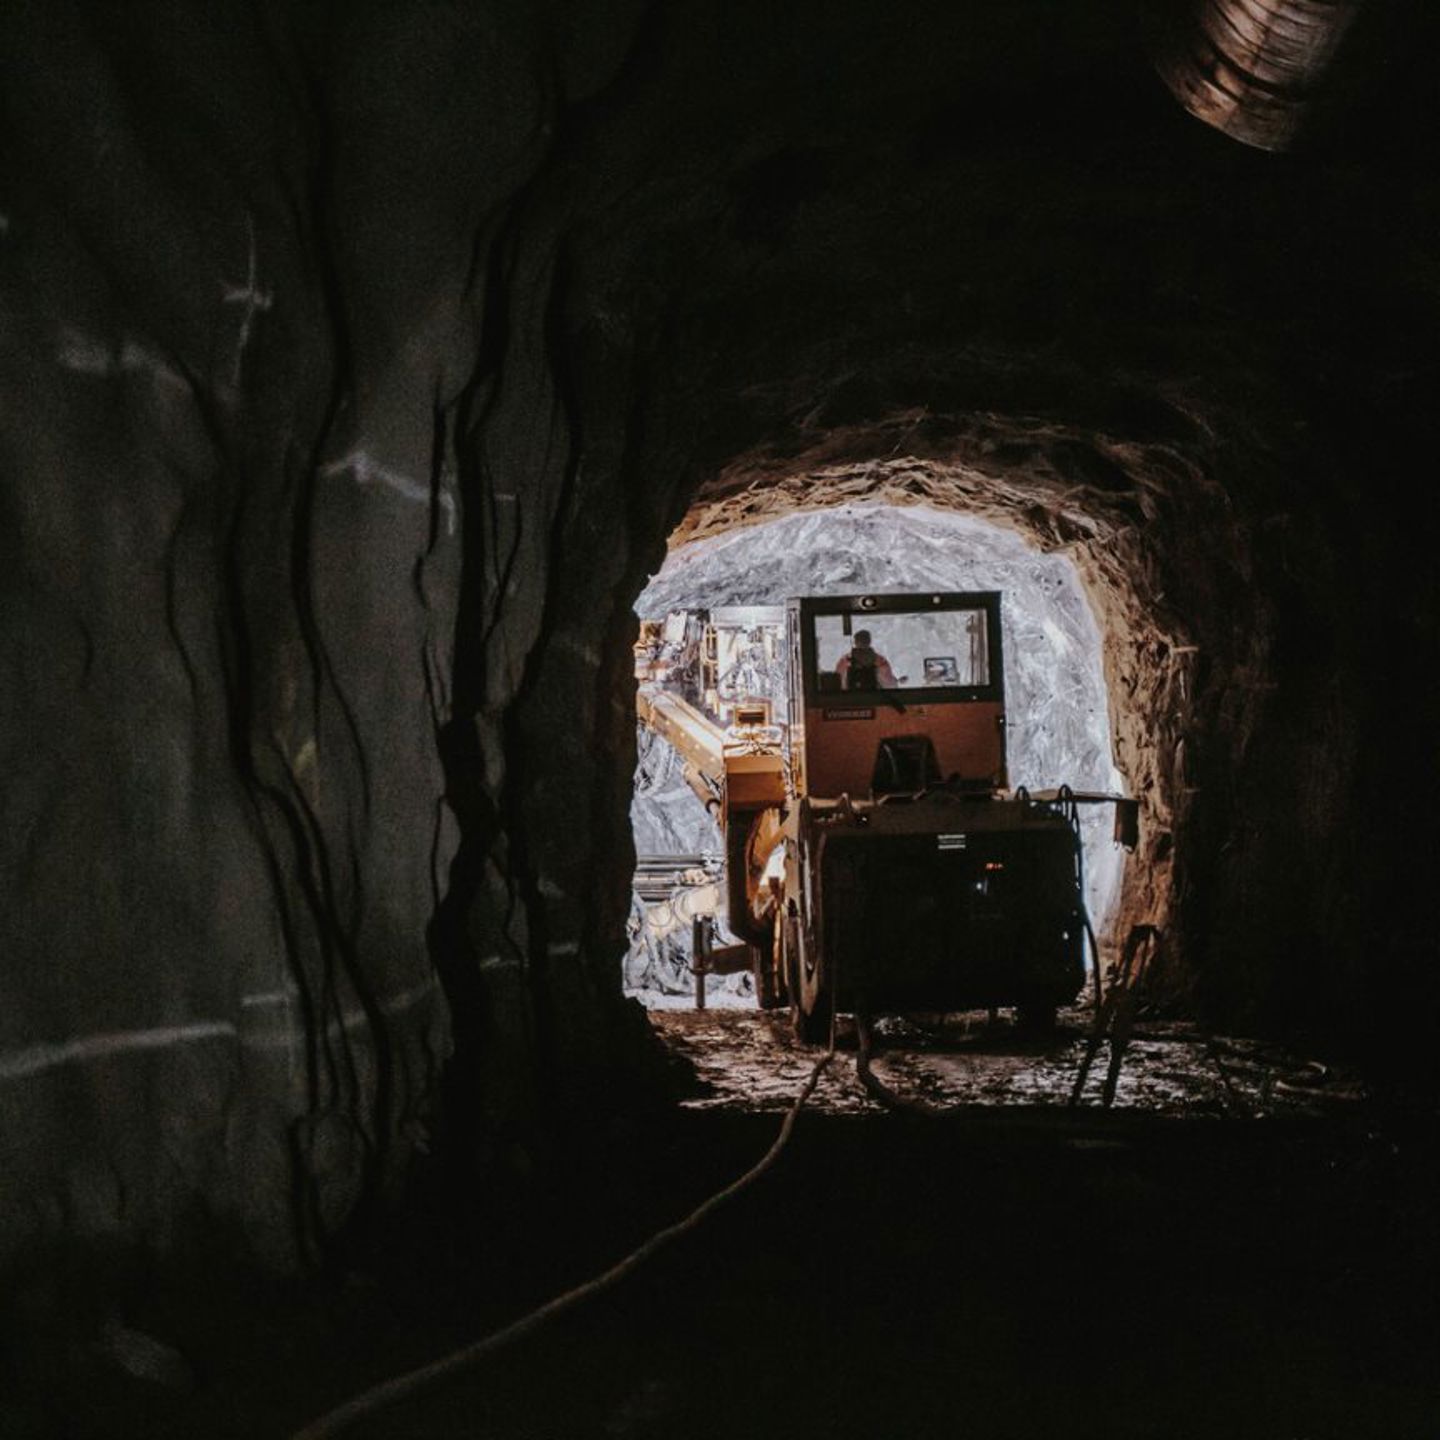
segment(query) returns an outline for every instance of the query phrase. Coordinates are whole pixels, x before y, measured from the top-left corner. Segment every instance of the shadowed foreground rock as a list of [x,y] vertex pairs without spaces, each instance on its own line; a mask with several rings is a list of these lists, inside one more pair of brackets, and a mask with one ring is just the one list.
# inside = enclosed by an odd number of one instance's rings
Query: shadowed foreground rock
[[[1340,1076],[1317,1077],[1279,1049],[1225,1041],[1228,1087],[1202,1045],[1164,1027],[1134,1044],[1114,1110],[1057,1105],[1075,1068],[1071,1016],[1051,1047],[985,1025],[983,1015],[935,1031],[893,1026],[877,1062],[890,1084],[946,1108],[921,1119],[880,1110],[856,1078],[853,1050],[843,1049],[774,1170],[622,1283],[520,1342],[339,1432],[360,1439],[467,1436],[509,1437],[952,1436],[1344,1436],[1429,1437],[1440,1393],[1432,1361],[1440,1325],[1434,1128],[1368,1103]],[[287,1435],[373,1385],[435,1360],[597,1273],[757,1161],[815,1058],[754,1014],[666,1015],[665,1034],[696,1061],[701,1081],[682,1106],[647,1124],[608,1127],[573,1145],[561,1170],[528,1175],[522,1205],[499,1215],[475,1195],[446,1218],[418,1195],[376,1269],[289,1294],[219,1270],[206,1293],[140,1274],[91,1295],[83,1323],[70,1318],[70,1354],[44,1343],[59,1318],[39,1315],[0,1371],[0,1427],[18,1439]]]

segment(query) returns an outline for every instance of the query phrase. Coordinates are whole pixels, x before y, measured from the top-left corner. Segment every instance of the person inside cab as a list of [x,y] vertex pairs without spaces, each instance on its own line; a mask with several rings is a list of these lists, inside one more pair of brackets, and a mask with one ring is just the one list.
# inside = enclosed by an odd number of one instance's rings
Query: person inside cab
[[851,691],[860,691],[897,688],[898,682],[888,660],[873,648],[870,631],[859,630],[854,633],[852,649],[835,664],[842,688]]

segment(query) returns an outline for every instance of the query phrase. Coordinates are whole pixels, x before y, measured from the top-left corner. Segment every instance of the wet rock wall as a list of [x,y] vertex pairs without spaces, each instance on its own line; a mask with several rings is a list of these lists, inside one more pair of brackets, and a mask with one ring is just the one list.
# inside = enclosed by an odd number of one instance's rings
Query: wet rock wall
[[[450,718],[466,517],[457,478],[504,348],[481,357],[479,336],[506,205],[536,166],[560,91],[539,61],[543,16],[446,8],[215,6],[199,17],[170,7],[60,4],[8,10],[3,204],[5,456],[6,878],[0,1206],[8,1255],[41,1238],[142,1239],[167,1248],[220,1228],[279,1266],[310,1261],[396,1183],[415,1144],[429,1143],[451,1020],[429,937],[457,845],[439,734]],[[508,658],[482,682],[501,711],[517,689],[516,633],[492,637]],[[549,394],[490,427],[543,425]],[[539,602],[512,590],[506,624]],[[532,475],[519,469],[495,488],[528,491]]]

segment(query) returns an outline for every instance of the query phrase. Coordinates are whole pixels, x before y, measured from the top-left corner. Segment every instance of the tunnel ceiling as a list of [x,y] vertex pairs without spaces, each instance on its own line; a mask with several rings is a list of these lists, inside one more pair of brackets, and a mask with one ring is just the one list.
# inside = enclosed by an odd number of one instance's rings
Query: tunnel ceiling
[[1004,520],[1076,561],[1105,628],[1107,677],[1148,739],[1130,782],[1165,802],[1150,869],[1172,910],[1168,955],[1178,988],[1213,1014],[1314,1029],[1378,1051],[1388,997],[1427,1015],[1421,857],[1406,838],[1430,812],[1434,689],[1397,708],[1393,677],[1434,646],[1433,565],[1412,505],[1435,387],[1437,184],[1427,114],[1435,16],[1379,5],[1356,19],[1288,156],[1238,147],[1176,106],[1128,3],[768,4],[221,4],[201,12],[67,0],[9,8],[0,196],[6,687],[0,742],[9,779],[0,1094],[18,1149],[4,1168],[5,1234],[142,1233],[166,1243],[194,1198],[282,1264],[304,1257],[379,1200],[433,1124],[441,1070],[483,1170],[519,1129],[639,1054],[638,1020],[618,999],[629,865],[632,604],[676,528],[695,535],[791,510],[817,482],[904,493]]

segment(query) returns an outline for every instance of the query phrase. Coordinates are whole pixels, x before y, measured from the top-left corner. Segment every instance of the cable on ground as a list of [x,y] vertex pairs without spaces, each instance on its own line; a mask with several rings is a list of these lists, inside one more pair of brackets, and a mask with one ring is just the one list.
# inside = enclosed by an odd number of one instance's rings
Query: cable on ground
[[1102,1105],[1109,1109],[1115,1098],[1123,1059],[1132,1034],[1138,1001],[1138,983],[1143,970],[1136,964],[1143,946],[1149,946],[1152,954],[1160,942],[1160,932],[1153,925],[1142,924],[1133,926],[1126,940],[1118,967],[1102,1003],[1097,1006],[1094,1025],[1076,1074],[1068,1104],[1070,1109],[1078,1106],[1091,1068],[1100,1046],[1109,1037],[1109,1061],[1102,1089]]
[[816,1064],[786,1113],[775,1140],[758,1162],[734,1181],[705,1200],[686,1217],[661,1230],[603,1273],[549,1300],[507,1326],[423,1366],[376,1386],[316,1419],[295,1434],[292,1440],[327,1440],[388,1407],[450,1377],[541,1328],[548,1321],[618,1284],[670,1243],[693,1231],[721,1206],[756,1182],[774,1165],[791,1138],[798,1115],[812,1095],[822,1075],[836,1055],[833,1016],[830,1046]]
[[942,1117],[949,1113],[946,1109],[922,1098],[901,1095],[877,1076],[871,1068],[870,1060],[873,1048],[872,1031],[868,1014],[857,1010],[855,1016],[857,1039],[856,1073],[866,1091],[881,1105],[894,1111],[930,1117]]

